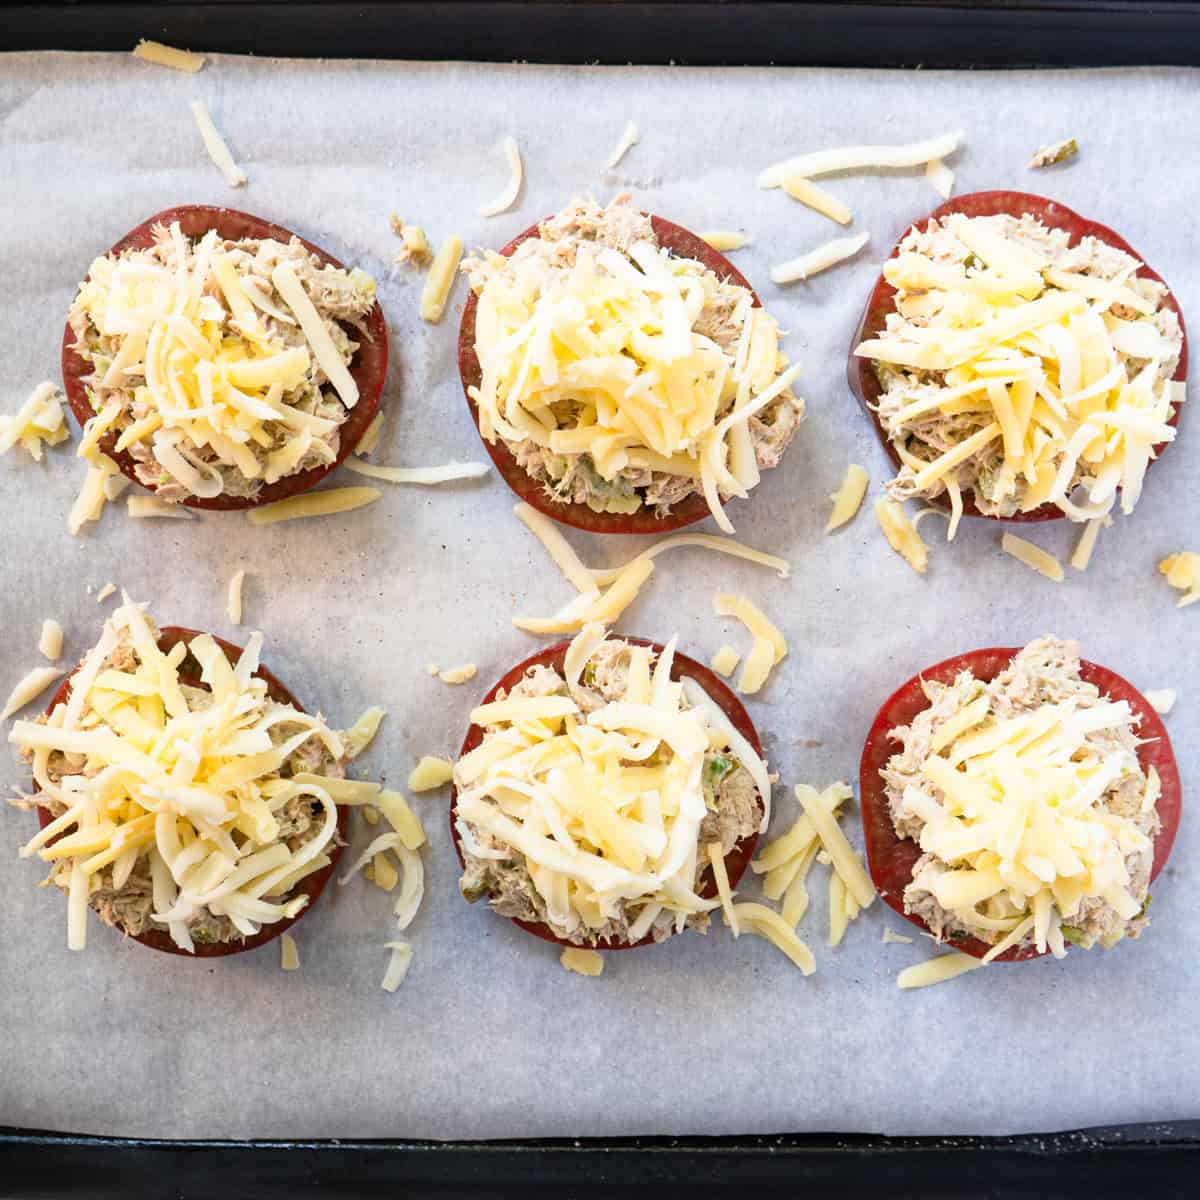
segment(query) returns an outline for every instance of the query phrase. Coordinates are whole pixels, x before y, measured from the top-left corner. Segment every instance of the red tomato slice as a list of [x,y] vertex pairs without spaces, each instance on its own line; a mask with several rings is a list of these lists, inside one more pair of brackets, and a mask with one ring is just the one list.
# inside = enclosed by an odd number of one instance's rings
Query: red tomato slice
[[[257,934],[238,941],[223,943],[196,943],[194,955],[178,947],[165,929],[155,928],[133,937],[135,941],[152,949],[188,958],[222,957],[255,949],[279,937],[311,910],[334,872],[344,849],[349,823],[349,808],[339,805],[337,831],[343,845],[331,844],[327,851],[331,861],[327,866],[301,880],[288,895],[306,894],[309,901],[296,916],[262,927]],[[261,665],[254,674],[267,682],[269,696],[278,703],[292,705],[300,711],[305,711],[290,691],[269,669]],[[197,630],[166,625],[159,630],[158,648],[165,653],[179,642],[189,642],[201,633]],[[60,685],[46,710],[47,716],[59,703],[66,703],[70,696],[73,672]],[[200,686],[199,665],[185,658],[180,674],[181,680],[192,686]],[[240,648],[215,635],[211,635],[232,665],[236,663],[242,652]],[[46,808],[37,808],[40,827],[45,828],[53,818]],[[194,669],[192,673],[185,673],[189,665]]]
[[[631,514],[597,513],[583,503],[559,503],[549,497],[542,486],[517,461],[502,438],[497,437],[494,445],[481,437],[485,448],[503,479],[520,498],[539,511],[555,520],[573,527],[597,533],[650,534],[670,532],[702,520],[709,515],[709,508],[702,494],[694,493],[673,507],[668,515],[661,517],[645,506]],[[759,298],[747,280],[729,260],[693,232],[650,213],[650,219],[660,245],[678,256],[698,260],[724,280],[750,290],[755,306],[760,306]],[[464,307],[459,336],[459,369],[469,409],[478,429],[479,411],[466,390],[481,384],[481,369],[475,349],[476,296],[470,291]],[[538,236],[539,226],[534,224],[498,252],[509,257],[523,241]]]
[[[1142,261],[1142,257],[1121,237],[1108,227],[1083,217],[1058,202],[1032,194],[999,190],[971,193],[951,199],[905,231],[889,257],[896,257],[903,240],[913,228],[923,226],[927,221],[958,213],[973,217],[1005,214],[1018,217],[1027,214],[1035,217],[1048,227],[1066,230],[1073,246],[1086,236],[1094,237]],[[903,465],[872,406],[878,402],[881,390],[871,362],[854,355],[853,348],[865,340],[876,336],[884,329],[886,316],[892,311],[896,292],[881,274],[870,297],[854,338],[848,363],[848,383],[872,422],[883,446],[898,472]],[[1168,290],[1162,303],[1178,316],[1183,339],[1179,363],[1173,379],[1183,381],[1187,374],[1187,341],[1182,312],[1173,292]],[[1044,521],[1063,518],[1058,506],[1048,503],[1031,511],[1000,519],[1016,522]],[[972,491],[963,494],[963,511],[967,516],[984,516],[977,510]],[[1136,272],[1140,277],[1165,282],[1155,271],[1144,265]],[[949,497],[944,493],[927,502],[944,510],[949,510]],[[1171,424],[1177,424],[1180,410],[1177,405]],[[1165,448],[1164,444],[1154,448],[1157,456]]]
[[[675,680],[685,677],[692,678],[725,714],[737,730],[761,756],[762,750],[756,730],[747,712],[734,693],[708,668],[685,655],[676,653],[670,678]],[[493,686],[480,703],[490,703],[500,690],[510,691],[532,667],[543,665],[562,672],[569,642],[562,642],[533,655],[515,666]],[[724,860],[731,890],[736,887],[752,857],[760,835],[756,832],[736,843]],[[575,944],[558,936],[545,924],[511,918],[521,929],[542,939],[569,947]],[[458,790],[452,788],[449,816],[451,837],[461,864],[466,865],[455,819]],[[479,746],[484,738],[484,729],[471,724],[460,750],[460,757]],[[704,874],[698,894],[706,899],[718,895],[710,867]],[[622,950],[655,943],[653,937],[648,935],[637,943],[621,942],[603,945],[603,950]],[[664,649],[661,645],[641,639],[629,637],[622,639],[634,645],[648,646],[658,654]]]
[[[899,745],[888,737],[891,730],[908,724],[929,705],[921,686],[923,679],[949,684],[964,670],[970,670],[977,679],[988,683],[1008,667],[1020,648],[988,648],[961,654],[930,667],[901,686],[881,707],[866,738],[860,766],[860,791],[865,843],[870,874],[882,899],[889,907],[926,932],[931,932],[923,919],[904,911],[903,892],[912,879],[912,870],[922,852],[913,841],[899,838],[893,825],[880,772]],[[1124,678],[1098,664],[1082,661],[1080,677],[1114,700],[1126,700],[1140,722],[1137,736],[1146,740],[1137,750],[1142,769],[1156,768],[1163,790],[1157,805],[1161,827],[1155,839],[1151,882],[1162,872],[1173,845],[1181,816],[1182,793],[1181,778],[1165,726],[1146,698]],[[983,957],[992,947],[978,938],[950,941],[952,947],[975,957]],[[1041,956],[1034,946],[1011,948],[994,961],[1020,961]]]
[[[351,454],[378,410],[387,372],[388,354],[387,327],[381,307],[376,303],[364,322],[369,336],[360,344],[349,369],[359,389],[359,399],[341,426],[336,461],[290,475],[262,488],[254,498],[219,495],[209,499],[192,496],[181,502],[187,506],[200,509],[231,510],[254,508],[308,490],[332,472]],[[152,245],[151,227],[178,221],[184,235],[196,240],[213,228],[226,240],[273,238],[286,244],[296,233],[256,216],[223,207],[204,205],[182,205],[159,212],[122,237],[108,253],[114,255],[131,248],[146,248]],[[92,373],[91,365],[73,350],[75,335],[68,323],[62,343],[62,369],[65,393],[70,407],[81,428],[94,413],[87,399],[84,378]],[[122,473],[141,486],[135,475],[136,460],[126,451],[114,452],[116,434],[105,434],[100,440],[100,448],[117,463]],[[298,240],[326,265],[341,268],[344,264],[302,237]]]

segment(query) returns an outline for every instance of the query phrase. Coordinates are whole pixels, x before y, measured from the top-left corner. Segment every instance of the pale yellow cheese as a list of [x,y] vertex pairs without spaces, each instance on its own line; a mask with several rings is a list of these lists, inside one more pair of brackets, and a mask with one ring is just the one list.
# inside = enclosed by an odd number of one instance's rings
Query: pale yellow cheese
[[723,230],[711,230],[700,234],[701,239],[717,251],[725,253],[741,249],[750,243],[751,238],[743,232]]
[[486,217],[499,215],[509,210],[517,200],[523,180],[523,166],[519,148],[515,138],[505,135],[501,145],[511,174],[506,185],[494,200],[480,208],[480,215]]
[[1163,558],[1158,564],[1158,569],[1170,586],[1184,592],[1177,602],[1177,607],[1185,607],[1200,600],[1200,553],[1186,551],[1176,553]]
[[882,937],[882,941],[886,944],[912,944],[913,940],[911,937],[895,933],[890,928],[885,926]]
[[732,915],[736,916],[743,931],[754,934],[771,942],[797,966],[805,976],[810,975],[815,971],[815,961],[809,948],[796,934],[779,913],[761,904],[743,902],[732,905]]
[[227,614],[231,624],[240,625],[242,621],[243,603],[243,589],[245,577],[245,569],[238,569],[231,578],[227,590]]
[[741,657],[738,651],[732,645],[724,644],[713,655],[710,664],[713,670],[723,676],[729,676],[736,669]]
[[383,411],[377,411],[355,447],[354,454],[359,456],[373,453],[377,449],[384,420],[384,415]]
[[263,525],[289,520],[342,513],[366,506],[378,500],[382,494],[376,489],[368,487],[333,488],[292,496],[282,500],[248,510],[246,515],[252,524]]
[[400,878],[398,871],[388,858],[386,851],[380,851],[373,856],[372,863],[373,872],[371,881],[377,886],[386,892],[390,892],[394,889]]
[[30,703],[45,691],[53,683],[62,676],[62,671],[49,667],[32,668],[19,680],[10,693],[2,711],[0,711],[0,721],[6,720],[16,712]]
[[633,121],[628,121],[618,142],[606,163],[607,168],[611,170],[617,166],[629,150],[641,140],[638,128]]
[[[272,270],[272,283],[298,323],[313,354],[330,383],[347,409],[355,408],[359,398],[358,387],[348,367],[334,344],[325,322],[317,311],[300,281],[292,264],[284,260]],[[253,387],[257,381],[248,380]]]
[[951,951],[902,970],[897,977],[897,986],[902,989],[912,989],[926,987],[953,979],[964,973],[978,968],[984,965],[981,960],[955,951]]
[[909,167],[921,165],[935,159],[944,159],[954,152],[963,141],[964,133],[958,130],[923,141],[904,145],[883,146],[875,145],[850,146],[813,152],[781,161],[763,170],[758,177],[758,186],[764,188],[781,187],[786,177],[798,175],[809,179],[831,173],[868,169]]
[[291,934],[285,932],[281,936],[281,969],[285,971],[294,971],[299,969],[300,962],[297,945]]
[[96,598],[97,603],[101,603],[116,593],[116,585],[111,582],[106,582],[98,591]]
[[408,787],[415,792],[427,791],[443,786],[450,781],[453,775],[453,764],[448,760],[431,756],[423,756],[410,774],[408,780]]
[[472,663],[465,663],[458,666],[439,671],[437,676],[442,682],[452,685],[458,685],[466,682],[474,678],[477,672],[477,666]]
[[372,464],[352,456],[345,461],[346,468],[354,473],[395,483],[407,484],[432,485],[463,480],[484,478],[492,469],[484,462],[454,462],[432,467],[402,468]]
[[794,790],[806,815],[811,822],[838,875],[842,878],[849,893],[862,908],[867,908],[873,903],[876,893],[859,855],[853,850],[837,822],[836,816],[824,804],[815,789],[804,785],[797,785]]
[[69,439],[70,433],[66,423],[62,395],[52,382],[43,382],[37,386],[14,416],[0,415],[0,454],[18,445],[22,446],[36,462],[43,459],[43,445],[57,445]]
[[133,519],[168,519],[191,520],[195,517],[194,512],[181,504],[164,501],[155,496],[132,495],[127,498],[126,510],[129,517]]
[[202,54],[175,48],[156,41],[140,39],[132,52],[133,56],[150,63],[193,74],[201,70],[207,58]]
[[838,489],[831,497],[833,507],[825,529],[828,533],[846,524],[856,515],[861,505],[869,483],[868,472],[859,464],[850,464]]
[[852,237],[833,239],[802,255],[771,268],[769,273],[772,282],[780,285],[805,280],[857,255],[869,242],[869,234],[865,232]]
[[1002,535],[1001,546],[1004,551],[1035,571],[1056,583],[1062,582],[1064,578],[1063,566],[1052,554],[1021,537],[1007,532]]
[[736,912],[734,910],[733,896],[726,866],[725,857],[721,843],[717,841],[708,844],[705,849],[713,875],[726,923],[735,937],[739,936],[740,930]]
[[393,994],[400,987],[406,977],[411,964],[413,954],[411,946],[404,942],[387,942],[384,947],[390,951],[389,961],[381,985],[383,990]]
[[60,656],[62,651],[64,636],[62,627],[56,620],[47,618],[43,623],[38,645],[38,649],[44,656],[52,661],[56,661]]
[[890,546],[920,574],[926,573],[928,562],[928,551],[924,542],[899,505],[890,499],[881,498],[875,501],[874,510],[878,522]]
[[384,790],[379,793],[375,803],[400,837],[402,844],[410,850],[417,850],[426,840],[426,834],[419,820],[408,805],[404,797],[398,792]]
[[781,186],[788,195],[810,208],[842,225],[849,224],[853,218],[849,208],[839,199],[800,175],[789,175],[783,179]]
[[430,323],[439,323],[442,317],[458,270],[464,248],[462,239],[452,234],[440,246],[432,262],[422,290],[419,312],[422,319]]
[[574,946],[570,946],[563,949],[560,955],[560,963],[565,969],[587,977],[597,977],[602,974],[604,967],[604,958],[599,952]]
[[1083,527],[1069,561],[1072,568],[1083,572],[1088,568],[1100,530],[1103,526],[1112,525],[1111,517],[1106,516],[1088,521]]
[[247,183],[247,176],[236,164],[227,145],[215,125],[207,107],[202,100],[192,101],[191,109],[205,148],[214,164],[219,168],[229,184],[235,188],[243,186]]

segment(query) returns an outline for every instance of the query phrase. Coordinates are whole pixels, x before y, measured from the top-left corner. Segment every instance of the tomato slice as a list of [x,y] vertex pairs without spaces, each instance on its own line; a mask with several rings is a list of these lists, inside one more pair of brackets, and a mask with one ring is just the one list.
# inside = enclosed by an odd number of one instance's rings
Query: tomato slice
[[[289,475],[261,489],[254,497],[234,497],[223,494],[210,498],[191,496],[181,502],[191,508],[218,510],[237,510],[257,507],[308,490],[338,467],[351,454],[378,410],[386,376],[388,360],[387,326],[378,301],[363,322],[369,336],[362,341],[349,368],[359,390],[359,400],[340,427],[338,452],[334,462]],[[178,221],[183,233],[194,241],[214,228],[226,240],[273,238],[286,244],[296,233],[257,216],[222,207],[206,205],[181,205],[155,214],[120,239],[108,253],[116,255],[127,249],[147,248],[153,244],[151,227]],[[72,349],[76,338],[68,322],[62,344],[62,373],[67,401],[81,428],[95,413],[88,402],[83,379],[92,373],[92,366]],[[115,452],[116,433],[101,436],[100,449],[116,462],[122,473],[142,487],[135,474],[136,461],[128,451]],[[342,268],[344,264],[304,238],[298,240],[326,265]]]
[[[542,486],[518,463],[502,437],[491,443],[480,437],[500,476],[520,498],[553,520],[595,533],[650,534],[669,532],[697,522],[711,514],[702,493],[692,493],[662,518],[645,505],[632,514],[597,513],[583,503],[565,503],[553,501]],[[659,216],[648,213],[660,246],[677,256],[696,259],[722,279],[749,290],[756,308],[762,304],[746,278],[729,260],[694,233]],[[459,336],[459,369],[468,406],[478,429],[479,413],[467,390],[481,384],[481,369],[475,349],[477,297],[470,291],[464,307]],[[539,235],[539,225],[534,224],[498,252],[510,257],[521,243]]]
[[[1119,235],[1106,226],[1083,217],[1058,202],[1039,196],[1020,192],[999,190],[966,194],[950,200],[907,229],[888,257],[895,257],[911,229],[924,226],[928,221],[960,212],[969,217],[1030,214],[1048,227],[1066,230],[1073,246],[1085,237],[1094,237],[1142,262],[1142,257]],[[847,371],[849,386],[876,429],[877,435],[898,472],[903,464],[873,407],[882,393],[871,362],[854,355],[853,349],[863,341],[877,336],[884,329],[886,317],[893,310],[896,291],[881,274],[869,299],[852,344]],[[1188,356],[1183,314],[1173,292],[1167,290],[1162,303],[1176,314],[1184,339],[1174,380],[1186,380]],[[1064,517],[1059,507],[1048,502],[1031,511],[999,519],[1015,522],[1047,521]],[[963,514],[982,517],[974,502],[973,492],[963,492]],[[1166,283],[1155,271],[1144,265],[1137,270],[1137,276]],[[944,493],[927,502],[941,509],[949,511],[949,497]],[[1178,404],[1170,423],[1176,425],[1180,414]],[[1165,447],[1165,443],[1154,448],[1156,458]]]
[[[892,909],[926,932],[932,932],[920,917],[904,912],[903,892],[923,851],[911,840],[899,838],[892,823],[881,771],[899,745],[888,737],[893,728],[907,725],[929,705],[921,686],[926,679],[950,685],[959,673],[969,669],[977,679],[988,683],[1009,666],[1019,647],[983,649],[961,654],[934,665],[903,684],[881,707],[866,738],[860,765],[860,798],[869,872],[882,899]],[[1113,699],[1127,701],[1139,721],[1138,736],[1146,741],[1137,750],[1142,769],[1156,768],[1163,790],[1157,805],[1161,827],[1155,838],[1151,882],[1164,869],[1179,827],[1182,799],[1181,777],[1164,723],[1144,696],[1128,681],[1105,667],[1082,660],[1080,677]],[[992,947],[978,938],[951,941],[952,947],[975,957],[983,957]],[[994,961],[1020,961],[1041,956],[1033,945],[1009,949]]]
[[[673,681],[685,677],[693,679],[723,712],[759,755],[762,751],[757,732],[747,712],[735,694],[708,668],[685,655],[676,653],[671,674]],[[562,642],[531,656],[515,666],[494,685],[479,703],[490,703],[502,689],[508,692],[521,681],[529,669],[542,664],[562,673],[569,642]],[[724,859],[731,889],[736,887],[752,857],[759,837],[757,831],[737,842]],[[511,918],[517,926],[536,937],[568,947],[577,945],[558,936],[546,924]],[[465,868],[465,861],[456,822],[457,789],[452,788],[449,818],[451,837],[460,862]],[[460,750],[460,758],[480,745],[484,737],[484,729],[471,724]],[[715,897],[718,891],[709,867],[703,875],[698,894],[705,898]],[[650,934],[637,943],[622,941],[596,947],[605,950],[622,950],[656,943]],[[662,654],[663,646],[643,639],[629,637],[621,639],[634,645],[650,647],[656,654]]]
[[[349,825],[349,808],[339,805],[337,832],[342,844],[331,844],[327,851],[331,861],[327,866],[301,880],[289,894],[292,898],[300,894],[308,895],[308,902],[296,916],[262,927],[258,933],[244,939],[223,943],[196,943],[194,955],[177,946],[165,929],[154,928],[139,935],[129,935],[137,942],[152,949],[188,958],[222,957],[255,949],[279,937],[311,910],[334,872],[344,849]],[[254,674],[267,683],[269,696],[278,703],[291,705],[300,711],[305,711],[290,691],[269,669],[261,665]],[[158,648],[165,653],[179,642],[188,642],[200,635],[200,631],[183,627],[165,626],[159,630]],[[200,666],[189,657],[181,663],[180,680],[192,686],[203,686],[199,680]],[[58,704],[66,703],[70,696],[73,672],[61,683],[46,710],[48,716]],[[231,664],[235,664],[242,652],[240,648],[215,635],[211,635]],[[36,809],[40,826],[44,828],[54,819],[46,808]]]

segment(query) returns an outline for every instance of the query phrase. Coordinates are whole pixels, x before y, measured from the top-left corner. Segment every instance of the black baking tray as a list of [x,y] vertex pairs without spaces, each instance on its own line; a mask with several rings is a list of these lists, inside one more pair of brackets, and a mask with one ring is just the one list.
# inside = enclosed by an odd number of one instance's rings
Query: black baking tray
[[[589,1198],[726,1196],[758,1186],[783,1199],[862,1196],[877,1190],[921,1200],[1040,1200],[1044,1197],[1194,1196],[1200,1163],[1200,1120],[1011,1137],[895,1138],[831,1133],[761,1137],[594,1139],[476,1143],[389,1141],[219,1142],[113,1139],[0,1127],[0,1195],[32,1200],[228,1197],[458,1197]],[[557,62],[828,65],[870,67],[988,68],[1135,65],[1200,65],[1200,0],[911,0],[907,3],[704,0],[646,3],[629,0],[452,0],[286,3],[281,0],[132,3],[73,2],[0,6],[0,49],[129,49],[140,36],[201,50],[311,57],[376,57]],[[0,1120],[6,1092],[20,1083],[0,1079]]]

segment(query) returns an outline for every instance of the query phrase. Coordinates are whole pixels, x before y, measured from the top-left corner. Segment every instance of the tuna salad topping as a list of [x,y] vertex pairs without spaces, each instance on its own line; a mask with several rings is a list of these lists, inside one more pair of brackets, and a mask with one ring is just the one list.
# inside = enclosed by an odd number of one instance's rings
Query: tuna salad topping
[[980,514],[1004,518],[1052,504],[1073,520],[1099,519],[1110,511],[1120,488],[1122,512],[1134,510],[1154,448],[1174,439],[1173,417],[1184,386],[1174,380],[1184,342],[1180,323],[1163,283],[1137,274],[1142,265],[1129,254],[1091,235],[1071,244],[1068,230],[1048,227],[1031,215],[970,217],[957,212],[910,230],[882,272],[896,294],[884,328],[854,351],[873,362],[881,390],[875,411],[902,465],[888,489],[896,500],[936,498],[946,492],[956,508],[969,491]]
[[134,459],[137,480],[165,501],[217,497],[252,498],[265,486],[293,474],[336,461],[340,429],[359,396],[347,369],[365,333],[364,321],[375,304],[375,281],[363,272],[326,265],[298,240],[221,239],[215,230],[193,241],[176,224],[153,227],[153,246],[97,257],[68,314],[76,351],[93,369],[83,381],[96,416],[89,421],[82,454],[101,437]]
[[993,946],[986,958],[1029,944],[1062,957],[1066,941],[1088,948],[1138,936],[1147,921],[1148,889],[1159,822],[1160,779],[1153,767],[1146,772],[1138,760],[1137,718],[1126,700],[1114,701],[1081,678],[1078,644],[1046,636],[1024,647],[1002,673],[986,684],[965,670],[949,685],[927,680],[923,685],[929,704],[909,725],[893,729],[889,736],[901,746],[881,771],[892,821],[899,837],[917,842],[923,851],[904,894],[905,910],[921,919],[938,940],[975,937]]
[[131,936],[165,930],[177,946],[191,951],[198,942],[233,942],[258,933],[262,926],[294,918],[309,900],[295,885],[329,865],[338,845],[338,812],[332,795],[356,747],[316,717],[273,697],[258,671],[263,635],[255,632],[234,662],[209,634],[197,634],[160,650],[160,633],[151,619],[126,596],[47,717],[15,723],[9,737],[31,767],[34,791],[10,802],[22,808],[43,808],[53,819],[20,851],[50,864],[49,881],[68,894],[70,947],[83,949],[87,908]]
[[658,942],[687,927],[705,930],[720,900],[701,896],[710,845],[718,843],[722,857],[765,824],[764,786],[770,792],[764,763],[693,680],[672,681],[675,640],[662,651],[606,636],[601,626],[589,625],[572,641],[561,670],[534,665],[517,685],[474,711],[471,722],[484,730],[483,741],[455,764],[455,825],[465,866],[459,885],[468,901],[484,899],[501,915],[546,926],[558,938],[582,946],[634,944],[649,936]]
[[701,263],[661,247],[650,217],[618,201],[606,207],[576,199],[506,257],[492,252],[469,258],[462,264],[476,297],[475,345],[482,381],[468,391],[477,408],[481,433],[491,443],[501,437],[516,459],[555,502],[585,504],[596,512],[633,513],[644,506],[663,516],[692,493],[702,492],[719,524],[733,531],[721,509],[722,498],[747,495],[762,470],[776,466],[803,417],[804,403],[789,390],[797,372],[780,352],[778,322],[754,303],[753,293]]

